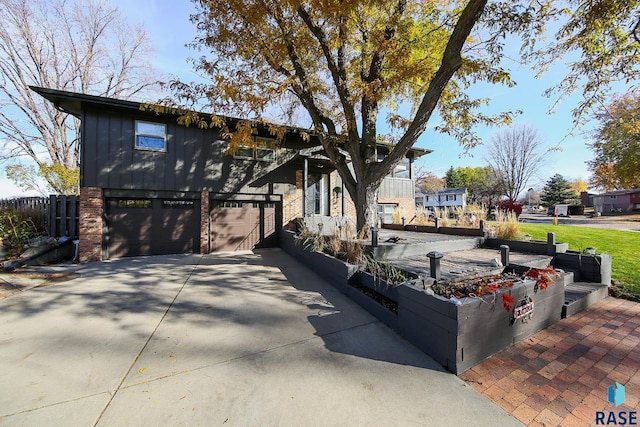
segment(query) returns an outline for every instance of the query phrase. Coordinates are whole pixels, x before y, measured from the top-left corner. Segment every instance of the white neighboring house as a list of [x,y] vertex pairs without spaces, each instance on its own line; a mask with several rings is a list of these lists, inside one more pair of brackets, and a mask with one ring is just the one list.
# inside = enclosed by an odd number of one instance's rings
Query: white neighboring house
[[438,192],[422,192],[416,193],[416,206],[423,206],[432,209],[436,207],[441,209],[445,207],[450,208],[460,207],[465,209],[467,204],[467,188],[452,188],[450,189],[445,189]]

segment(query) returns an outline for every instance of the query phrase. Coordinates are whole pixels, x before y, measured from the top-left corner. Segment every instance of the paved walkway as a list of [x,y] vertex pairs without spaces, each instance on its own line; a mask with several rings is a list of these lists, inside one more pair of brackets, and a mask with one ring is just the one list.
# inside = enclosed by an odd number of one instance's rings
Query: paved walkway
[[276,249],[247,253],[148,257],[90,264],[74,271],[81,276],[66,282],[30,289],[0,300],[0,426],[135,426],[139,425],[318,426],[500,425],[506,427],[522,423],[411,345],[282,251]]
[[[596,411],[640,411],[640,304],[609,297],[586,310],[534,335],[528,339],[490,358],[460,376],[469,384],[524,423],[531,426],[578,426],[595,425]],[[626,387],[626,402],[618,407],[608,402],[608,387],[617,382]]]

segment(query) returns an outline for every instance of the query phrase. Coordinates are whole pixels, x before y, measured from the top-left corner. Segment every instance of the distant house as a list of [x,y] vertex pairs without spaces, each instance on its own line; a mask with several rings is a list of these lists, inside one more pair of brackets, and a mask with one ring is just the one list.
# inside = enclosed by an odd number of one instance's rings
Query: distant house
[[584,191],[580,193],[580,196],[581,204],[586,207],[594,207],[594,196],[596,196],[596,194],[591,193]]
[[593,196],[593,204],[595,212],[604,213],[618,211],[625,212],[637,210],[640,210],[640,188],[634,188],[636,189],[620,190],[616,190]]
[[450,189],[445,189],[438,192],[424,192],[416,194],[415,202],[417,206],[423,206],[426,208],[437,208],[441,209],[446,208],[455,208],[457,207],[466,208],[467,202],[467,188],[452,188]]
[[[53,103],[59,110],[73,115],[81,120],[80,198],[79,217],[79,257],[81,261],[95,261],[126,256],[244,250],[279,244],[279,231],[290,219],[315,216],[355,216],[355,205],[345,191],[341,180],[316,137],[308,130],[290,128],[283,141],[276,147],[267,125],[258,125],[254,137],[259,144],[258,148],[240,147],[234,155],[226,155],[228,143],[216,128],[201,129],[197,126],[186,127],[177,122],[178,114],[149,111],[141,103],[37,87],[30,88]],[[406,206],[415,209],[414,159],[432,151],[415,147],[382,182],[378,197],[383,209]],[[393,147],[379,143],[377,150],[378,158],[384,158]],[[239,119],[225,118],[230,129],[234,129]]]

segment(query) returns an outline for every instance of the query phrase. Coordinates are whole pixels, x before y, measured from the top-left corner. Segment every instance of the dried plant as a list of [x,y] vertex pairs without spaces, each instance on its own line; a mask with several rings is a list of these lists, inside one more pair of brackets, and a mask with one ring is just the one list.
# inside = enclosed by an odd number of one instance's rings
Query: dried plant
[[496,236],[498,239],[513,240],[518,240],[524,237],[521,231],[517,216],[514,212],[510,211],[496,210],[496,217],[497,222],[496,227]]
[[446,207],[442,208],[434,207],[434,217],[439,219],[439,222],[440,226],[444,226],[445,227],[449,226],[451,221],[449,218],[449,209]]
[[468,204],[465,209],[458,207],[455,210],[454,214],[457,218],[458,226],[470,228],[478,228],[481,220],[486,220],[487,213],[486,206],[482,205],[472,204]]
[[423,206],[418,206],[416,210],[416,214],[412,221],[414,224],[419,225],[424,225],[426,226],[431,224],[430,217],[431,213],[429,209],[428,209]]
[[328,248],[332,256],[338,257],[342,249],[342,244],[340,228],[334,228],[332,236],[329,239]]
[[364,256],[364,252],[362,242],[366,236],[366,230],[364,227],[357,235],[353,233],[353,228],[349,226],[345,228],[345,252],[344,250],[345,257],[344,261],[354,264],[358,264],[362,263]]
[[403,217],[401,210],[397,207],[393,209],[392,214],[392,223],[395,224],[402,224],[402,215]]

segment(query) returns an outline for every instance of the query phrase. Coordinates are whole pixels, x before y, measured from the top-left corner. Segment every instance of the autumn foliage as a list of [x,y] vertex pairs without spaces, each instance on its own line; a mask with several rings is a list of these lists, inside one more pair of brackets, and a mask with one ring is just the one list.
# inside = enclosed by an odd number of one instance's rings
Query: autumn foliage
[[523,207],[523,205],[514,201],[515,200],[504,200],[499,202],[498,201],[497,205],[499,209],[508,212],[512,212],[516,214],[518,216],[522,213]]

